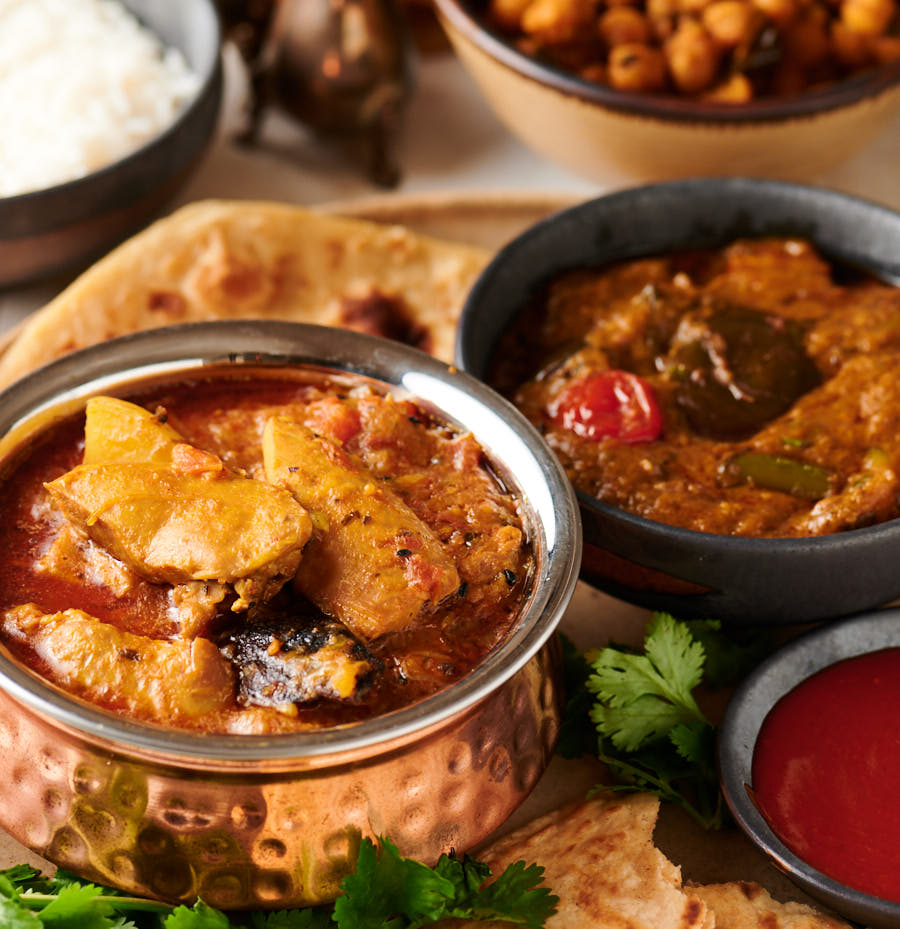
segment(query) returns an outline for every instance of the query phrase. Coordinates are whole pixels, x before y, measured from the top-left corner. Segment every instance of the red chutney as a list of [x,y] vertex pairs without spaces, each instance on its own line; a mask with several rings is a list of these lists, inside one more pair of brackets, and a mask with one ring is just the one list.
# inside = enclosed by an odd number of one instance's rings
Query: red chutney
[[804,861],[848,886],[885,899],[900,902],[900,672],[900,648],[890,648],[841,661],[813,675],[780,700],[765,719],[755,747],[752,772],[755,798],[759,809],[779,838]]

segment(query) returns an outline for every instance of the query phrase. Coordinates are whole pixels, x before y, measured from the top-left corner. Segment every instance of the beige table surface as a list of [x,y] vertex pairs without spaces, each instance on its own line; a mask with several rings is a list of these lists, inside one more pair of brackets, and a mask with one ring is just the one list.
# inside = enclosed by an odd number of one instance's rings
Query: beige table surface
[[[541,160],[513,139],[492,115],[456,61],[449,54],[428,59],[420,66],[418,87],[400,146],[406,177],[393,199],[385,200],[341,157],[277,115],[269,117],[264,128],[266,147],[250,152],[234,147],[229,138],[243,98],[243,75],[233,56],[226,55],[227,93],[222,127],[210,153],[175,205],[206,197],[282,200],[307,205],[345,200],[352,211],[388,221],[405,221],[425,232],[496,247],[540,215],[568,201],[585,198],[628,185],[629,178],[612,175],[602,184],[587,182]],[[674,809],[664,810],[657,831],[658,844],[683,869],[684,877],[698,881],[759,880],[781,899],[804,899],[803,895],[765,861],[736,830],[709,836]],[[810,182],[860,195],[900,210],[900,121],[897,117],[865,152],[827,176],[809,177]],[[609,639],[639,641],[647,613],[580,584],[562,628],[583,648],[604,644]],[[502,832],[569,799],[575,799],[596,782],[600,763],[555,760],[525,805],[512,818]],[[62,278],[0,293],[0,335],[60,291],[69,278]],[[41,861],[0,831],[0,868],[21,861]]]

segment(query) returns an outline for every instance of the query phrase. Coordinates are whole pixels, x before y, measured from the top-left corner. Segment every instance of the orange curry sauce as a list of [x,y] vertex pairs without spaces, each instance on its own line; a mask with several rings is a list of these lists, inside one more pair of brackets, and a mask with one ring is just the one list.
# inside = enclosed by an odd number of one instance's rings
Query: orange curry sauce
[[[261,434],[272,413],[286,415],[338,443],[406,503],[437,537],[459,572],[460,588],[433,609],[426,610],[409,629],[361,643],[377,668],[363,691],[344,701],[323,699],[280,706],[247,704],[236,691],[232,705],[193,720],[167,718],[163,712],[145,722],[223,732],[276,732],[347,723],[395,710],[432,694],[465,676],[502,640],[517,617],[531,580],[532,554],[524,534],[518,500],[499,480],[472,435],[459,433],[412,402],[387,397],[366,386],[350,382],[221,379],[162,388],[129,399],[152,411],[164,406],[167,422],[190,444],[219,456],[229,469],[263,480]],[[33,601],[44,614],[75,608],[131,634],[166,640],[178,637],[178,623],[173,621],[169,586],[138,578],[127,590],[116,591],[98,582],[87,563],[73,575],[56,576],[40,563],[66,524],[65,516],[54,507],[43,486],[81,463],[84,441],[83,415],[54,426],[5,477],[0,509],[0,616],[13,607]],[[4,645],[24,664],[62,687],[107,709],[130,715],[113,692],[102,697],[81,693],[77,682],[57,680],[37,650],[13,636],[3,634]],[[271,604],[280,617],[319,617],[334,624],[287,583]],[[201,634],[223,649],[223,637],[248,620],[246,613],[230,613],[227,601]]]

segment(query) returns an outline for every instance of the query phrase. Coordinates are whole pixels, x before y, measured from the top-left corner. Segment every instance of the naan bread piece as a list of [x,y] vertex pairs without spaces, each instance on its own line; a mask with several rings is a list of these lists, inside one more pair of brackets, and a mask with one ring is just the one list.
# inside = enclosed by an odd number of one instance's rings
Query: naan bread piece
[[[535,862],[545,868],[544,882],[560,899],[557,913],[546,922],[546,929],[712,929],[716,924],[707,905],[690,891],[682,889],[680,870],[653,845],[653,833],[660,801],[649,793],[626,794],[601,794],[591,800],[551,812],[492,844],[479,855],[497,875],[515,861]],[[505,923],[477,923],[455,920],[440,924],[445,929],[459,929],[491,926],[502,927]]]
[[715,913],[715,929],[851,929],[846,922],[827,916],[806,905],[796,902],[778,903],[757,883],[733,882],[721,884],[694,886],[689,889]]
[[0,361],[0,386],[65,353],[127,333],[175,323],[215,319],[263,318],[341,326],[401,340],[451,362],[457,319],[464,297],[491,254],[485,250],[420,236],[403,228],[329,216],[283,204],[245,201],[203,201],[184,207],[133,237],[85,272],[46,307],[34,314]]

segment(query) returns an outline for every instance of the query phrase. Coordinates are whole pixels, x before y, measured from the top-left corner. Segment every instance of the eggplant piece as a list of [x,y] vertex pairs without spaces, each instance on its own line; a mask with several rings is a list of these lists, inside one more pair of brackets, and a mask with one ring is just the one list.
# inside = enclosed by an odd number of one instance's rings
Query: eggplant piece
[[374,678],[384,666],[341,625],[312,610],[308,616],[255,612],[247,623],[226,633],[220,641],[220,651],[232,664],[236,672],[238,702],[244,705],[268,706],[277,708],[323,700],[357,703],[370,688]]
[[714,439],[737,440],[747,438],[791,407],[798,398],[820,384],[822,376],[805,351],[802,329],[794,322],[753,309],[725,304],[711,304],[685,315],[673,339],[663,366],[671,379],[676,382],[675,401],[696,434]]

